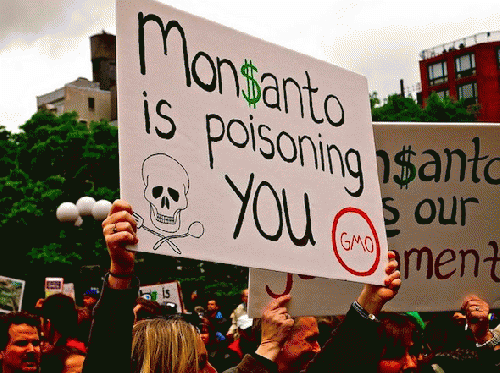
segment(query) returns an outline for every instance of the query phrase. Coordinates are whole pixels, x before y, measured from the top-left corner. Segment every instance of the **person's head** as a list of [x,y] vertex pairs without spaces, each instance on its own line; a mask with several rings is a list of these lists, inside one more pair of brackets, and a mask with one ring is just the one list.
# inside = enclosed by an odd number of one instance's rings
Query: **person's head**
[[81,373],[83,368],[83,363],[86,356],[83,352],[75,348],[64,346],[57,346],[48,352],[43,354],[42,358],[41,367],[41,372],[50,372],[73,373]]
[[213,312],[218,310],[219,308],[217,303],[217,299],[213,298],[208,299],[207,304],[207,311],[209,312]]
[[45,333],[49,340],[52,339],[56,331],[60,334],[66,337],[71,336],[76,332],[78,320],[78,314],[74,300],[70,297],[61,293],[48,296],[43,303],[42,312],[46,327]]
[[84,356],[81,352],[79,353],[70,354],[67,358],[66,357],[63,373],[81,373],[83,369],[83,365],[85,358],[85,354]]
[[135,305],[133,309],[135,319],[134,320],[134,324],[141,320],[155,318],[161,316],[162,312],[161,306],[158,302],[146,299],[142,297],[138,297],[136,300]]
[[198,306],[194,307],[194,312],[199,315],[202,316],[205,314],[205,309],[201,306]]
[[318,327],[320,335],[319,334],[318,342],[322,348],[330,337],[334,329],[336,329],[341,322],[339,318],[335,316],[324,316],[322,317],[318,317],[317,321],[318,323]]
[[83,297],[83,303],[84,307],[90,310],[92,310],[97,302],[99,298],[99,294],[97,290],[91,288],[84,292]]
[[41,355],[40,344],[40,335],[39,331],[40,325],[40,321],[38,317],[24,312],[13,312],[0,315],[0,362],[3,373],[18,372],[36,372],[39,368]]
[[293,327],[287,339],[284,343],[276,359],[279,373],[299,372],[303,370],[312,359],[321,349],[318,343],[319,331],[317,322],[315,317],[301,317],[296,319]]
[[202,317],[201,320],[200,331],[200,335],[201,339],[205,345],[206,346],[215,341],[215,334],[216,332],[214,326],[210,320],[205,317]]
[[422,350],[422,334],[420,329],[411,317],[403,314],[391,313],[381,315],[381,323],[379,329],[380,342],[383,346],[383,350],[381,358],[378,365],[378,372],[383,373],[416,372]]
[[244,289],[241,294],[241,298],[243,303],[246,305],[248,304],[249,291],[248,289]]
[[255,332],[253,325],[255,319],[249,318],[246,313],[238,318],[237,322],[239,341],[239,346],[243,354],[251,353],[256,350],[260,342],[260,327],[258,335]]
[[424,335],[424,344],[432,354],[451,351],[458,349],[474,349],[475,343],[471,331],[465,329],[466,319],[459,313],[439,312],[441,313],[435,313],[425,328]]
[[153,373],[158,372],[181,373],[215,373],[215,370],[208,361],[207,352],[198,332],[194,326],[179,318],[172,318],[168,319],[160,318],[155,319],[143,320],[134,325],[133,332],[132,357],[133,373]]

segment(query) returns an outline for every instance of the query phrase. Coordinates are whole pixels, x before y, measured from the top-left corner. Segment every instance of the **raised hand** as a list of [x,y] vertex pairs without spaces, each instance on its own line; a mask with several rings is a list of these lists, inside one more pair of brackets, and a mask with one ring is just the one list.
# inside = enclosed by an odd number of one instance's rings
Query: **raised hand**
[[398,264],[395,259],[395,253],[392,251],[388,251],[388,263],[385,270],[387,275],[384,280],[384,286],[376,285],[365,285],[357,301],[367,312],[375,315],[379,313],[384,305],[386,303],[395,297],[397,294],[401,285],[400,272],[397,268]]
[[489,305],[480,298],[474,295],[470,295],[465,297],[461,307],[466,316],[467,322],[472,332],[477,343],[482,344],[486,342],[494,336],[490,331],[488,319],[489,309]]
[[110,286],[117,288],[127,287],[130,282],[130,278],[121,278],[128,276],[132,276],[134,269],[135,252],[126,250],[126,246],[137,244],[137,224],[132,215],[132,208],[128,203],[122,200],[118,200],[113,203],[109,216],[102,222],[103,232],[111,261],[110,273],[121,277],[117,277],[110,276],[109,282]]
[[284,306],[290,299],[290,295],[284,295],[270,301],[270,302],[266,307],[262,315],[261,334],[261,343],[256,352],[258,354],[272,361],[274,361],[280,350],[282,345],[287,338],[291,329],[294,324],[294,320],[288,316],[287,308]]

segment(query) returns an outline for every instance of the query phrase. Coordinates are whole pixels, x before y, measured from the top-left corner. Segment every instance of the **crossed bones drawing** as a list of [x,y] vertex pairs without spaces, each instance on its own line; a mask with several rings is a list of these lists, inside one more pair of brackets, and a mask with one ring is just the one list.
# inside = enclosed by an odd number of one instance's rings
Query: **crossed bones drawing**
[[186,233],[177,235],[165,236],[149,228],[144,225],[144,220],[139,214],[134,212],[133,216],[137,222],[137,227],[138,229],[142,228],[150,233],[159,237],[160,238],[153,247],[153,250],[156,250],[162,246],[166,242],[170,246],[172,250],[178,254],[182,254],[182,253],[176,244],[170,240],[191,236],[196,238],[200,238],[204,232],[204,227],[198,220],[190,224]]
[[150,156],[144,160],[142,168],[142,176],[145,187],[144,196],[150,205],[150,219],[155,228],[164,232],[170,233],[172,235],[165,235],[158,232],[145,226],[143,217],[136,213],[132,214],[138,223],[138,229],[141,228],[160,238],[155,244],[152,250],[156,250],[166,242],[174,252],[181,254],[180,250],[172,240],[189,236],[200,238],[204,232],[204,226],[198,220],[190,224],[186,233],[178,234],[181,223],[181,212],[188,207],[188,203],[187,196],[189,188],[189,179],[187,171],[178,161],[164,153],[157,153]]

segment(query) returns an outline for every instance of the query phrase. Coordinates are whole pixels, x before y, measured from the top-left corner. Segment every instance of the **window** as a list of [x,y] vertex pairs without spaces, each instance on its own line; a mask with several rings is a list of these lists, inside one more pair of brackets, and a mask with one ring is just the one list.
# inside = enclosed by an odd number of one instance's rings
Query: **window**
[[437,91],[436,93],[441,100],[443,100],[445,97],[449,97],[449,90],[446,89],[446,90]]
[[456,58],[455,63],[456,73],[457,79],[468,76],[473,76],[476,72],[475,56],[472,52],[471,54],[466,54]]
[[460,99],[464,99],[467,105],[476,104],[478,100],[477,99],[477,82],[474,82],[463,85],[457,87],[458,98]]
[[442,61],[428,66],[428,70],[429,84],[431,86],[443,83],[447,81],[448,80],[447,75],[447,66],[446,61]]
[[91,111],[93,111],[95,107],[95,102],[94,98],[90,97],[88,99],[88,109]]

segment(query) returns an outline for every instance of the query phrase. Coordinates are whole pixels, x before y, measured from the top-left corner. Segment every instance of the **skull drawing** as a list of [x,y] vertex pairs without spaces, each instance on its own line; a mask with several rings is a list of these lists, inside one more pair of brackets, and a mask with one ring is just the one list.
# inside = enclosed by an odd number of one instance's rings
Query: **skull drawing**
[[187,195],[189,187],[189,180],[187,172],[181,164],[174,159],[167,155],[162,153],[158,153],[150,156],[144,160],[142,170],[142,176],[145,187],[144,194],[145,198],[150,204],[150,217],[151,221],[156,228],[165,232],[174,233],[179,230],[181,222],[181,211],[187,208],[188,204]]

